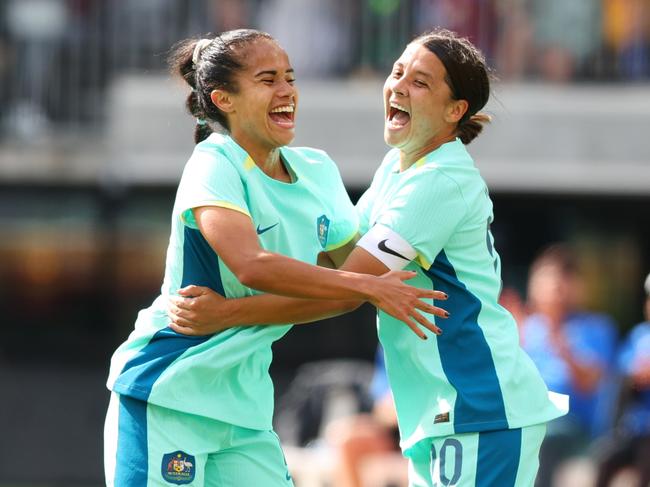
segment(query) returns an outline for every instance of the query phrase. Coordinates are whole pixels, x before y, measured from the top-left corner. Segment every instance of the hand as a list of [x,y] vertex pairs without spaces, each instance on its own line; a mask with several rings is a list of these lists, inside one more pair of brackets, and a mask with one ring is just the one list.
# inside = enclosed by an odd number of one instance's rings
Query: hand
[[378,308],[397,319],[404,322],[416,335],[423,339],[427,339],[426,335],[418,326],[416,322],[437,335],[442,334],[442,330],[437,326],[426,319],[418,310],[446,319],[450,315],[446,310],[429,304],[423,301],[422,298],[430,298],[438,300],[447,300],[447,295],[440,291],[422,289],[405,284],[404,281],[415,277],[416,273],[412,271],[392,271],[374,279],[371,288],[369,301]]
[[214,334],[229,327],[226,322],[227,314],[225,307],[228,300],[208,287],[190,285],[178,291],[179,296],[171,296],[169,300],[168,313],[171,320],[170,328],[179,333],[186,335],[200,336]]

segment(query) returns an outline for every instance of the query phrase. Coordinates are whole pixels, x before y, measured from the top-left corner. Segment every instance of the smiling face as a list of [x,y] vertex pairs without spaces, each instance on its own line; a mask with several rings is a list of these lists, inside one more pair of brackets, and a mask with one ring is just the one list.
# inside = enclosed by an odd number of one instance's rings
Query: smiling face
[[384,138],[388,145],[398,148],[405,154],[424,155],[443,143],[454,138],[456,126],[467,109],[467,102],[463,100],[453,100],[451,90],[445,80],[446,70],[439,58],[423,45],[418,43],[411,43],[395,63],[392,71],[384,85],[384,95],[385,117]]
[[294,120],[298,96],[298,92],[294,86],[294,71],[290,64],[286,52],[274,41],[267,39],[260,39],[241,49],[240,57],[246,66],[237,73],[233,81],[238,88],[236,93],[230,93],[223,90],[214,90],[211,97],[214,104],[226,113],[229,122],[231,135],[257,162],[261,157],[262,162],[271,150],[289,144],[295,136],[295,125]]

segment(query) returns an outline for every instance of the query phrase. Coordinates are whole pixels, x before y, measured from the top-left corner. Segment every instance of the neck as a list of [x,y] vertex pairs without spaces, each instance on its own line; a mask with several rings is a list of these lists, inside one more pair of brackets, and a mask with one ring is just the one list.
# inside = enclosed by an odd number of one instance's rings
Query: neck
[[292,180],[290,175],[282,160],[280,150],[279,148],[274,148],[267,151],[259,151],[254,154],[250,151],[249,154],[257,166],[269,177],[280,181],[289,182]]
[[232,137],[248,154],[253,160],[256,165],[268,176],[274,179],[286,182],[291,182],[291,177],[284,165],[280,156],[280,147],[267,148],[261,147],[256,144],[249,143],[239,138]]
[[400,170],[405,171],[406,170],[423,157],[437,149],[442,145],[448,142],[455,140],[456,136],[455,134],[449,134],[439,137],[435,137],[424,145],[414,150],[400,149]]

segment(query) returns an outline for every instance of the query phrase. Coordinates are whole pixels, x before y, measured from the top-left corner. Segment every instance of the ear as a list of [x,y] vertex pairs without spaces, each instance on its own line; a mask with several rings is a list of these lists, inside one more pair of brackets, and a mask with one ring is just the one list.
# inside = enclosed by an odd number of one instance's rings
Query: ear
[[233,103],[230,93],[224,90],[219,89],[215,89],[210,93],[210,97],[213,104],[222,111],[226,113],[230,113],[234,110]]
[[459,100],[452,100],[449,105],[445,113],[445,121],[449,123],[458,123],[468,110],[469,106],[468,102],[463,99]]

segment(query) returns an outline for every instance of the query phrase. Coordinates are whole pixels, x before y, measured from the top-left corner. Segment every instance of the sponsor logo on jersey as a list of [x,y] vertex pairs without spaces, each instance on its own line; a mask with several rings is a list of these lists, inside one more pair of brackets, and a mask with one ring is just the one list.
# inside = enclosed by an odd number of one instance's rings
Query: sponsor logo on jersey
[[163,455],[161,469],[163,479],[168,482],[179,485],[191,483],[194,479],[195,475],[195,457],[182,451],[176,451],[174,452]]
[[434,417],[434,424],[441,423],[445,423],[450,421],[450,417],[449,412],[444,412],[446,413],[439,414]]
[[256,231],[258,235],[260,235],[270,230],[279,224],[279,222],[264,228],[261,228],[259,224],[258,225]]
[[387,240],[389,239],[384,239],[378,243],[378,247],[381,251],[398,257],[403,259],[407,261],[411,260],[401,254],[390,248],[386,245]]
[[326,247],[327,243],[330,221],[326,216],[327,215],[323,215],[317,218],[317,233],[320,244],[322,248]]

